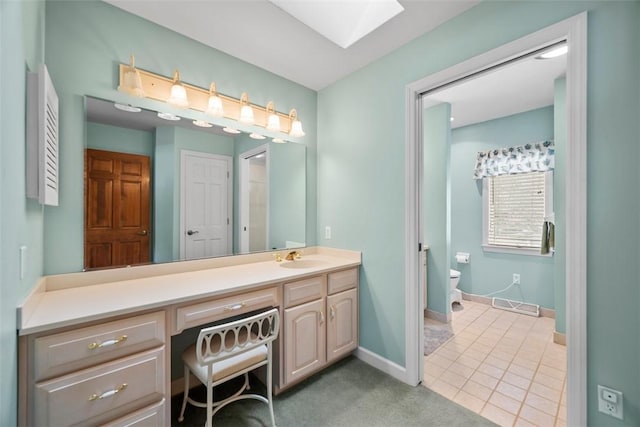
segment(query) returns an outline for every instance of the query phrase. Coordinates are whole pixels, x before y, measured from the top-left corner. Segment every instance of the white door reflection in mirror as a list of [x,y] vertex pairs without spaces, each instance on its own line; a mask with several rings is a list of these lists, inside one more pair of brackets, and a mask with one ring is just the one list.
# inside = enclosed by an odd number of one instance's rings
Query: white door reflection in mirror
[[268,171],[269,157],[269,145],[263,145],[240,155],[240,209],[241,226],[240,253],[268,250],[269,237],[268,232],[268,213],[269,209],[268,202],[269,175]]
[[182,183],[181,200],[181,258],[186,260],[207,257],[228,255],[232,253],[232,240],[230,235],[232,230],[230,209],[232,205],[230,198],[232,193],[231,179],[232,157],[182,150],[181,155],[181,179]]

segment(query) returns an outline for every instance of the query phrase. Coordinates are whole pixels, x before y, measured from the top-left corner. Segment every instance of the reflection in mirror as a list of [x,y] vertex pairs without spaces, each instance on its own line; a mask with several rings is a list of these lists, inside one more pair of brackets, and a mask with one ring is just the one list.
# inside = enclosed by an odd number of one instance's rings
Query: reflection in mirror
[[305,145],[293,143],[280,144],[251,138],[245,133],[229,134],[217,126],[201,127],[186,119],[128,106],[117,106],[112,102],[86,96],[85,207],[84,269],[92,269],[182,260],[305,246],[306,194]]

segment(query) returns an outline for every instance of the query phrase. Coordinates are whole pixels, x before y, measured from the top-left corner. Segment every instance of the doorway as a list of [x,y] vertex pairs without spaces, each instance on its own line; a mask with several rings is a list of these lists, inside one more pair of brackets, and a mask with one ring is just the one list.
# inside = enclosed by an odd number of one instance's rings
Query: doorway
[[406,239],[406,351],[407,382],[417,384],[423,376],[422,356],[423,352],[423,316],[422,305],[424,289],[420,285],[420,261],[422,245],[423,227],[421,218],[422,190],[419,186],[423,179],[421,165],[418,159],[422,159],[422,94],[458,80],[481,73],[545,46],[566,40],[569,46],[567,61],[567,109],[566,192],[565,208],[566,222],[565,228],[566,248],[566,301],[572,301],[566,306],[568,359],[567,366],[567,423],[573,425],[586,425],[586,240],[586,13],[583,13],[435,74],[407,86],[406,95],[407,128],[406,165],[407,174]]
[[232,238],[231,209],[233,204],[232,199],[232,182],[231,178],[232,158],[228,156],[216,155],[206,153],[181,150],[181,171],[180,250],[181,259],[186,260],[209,257],[232,255]]
[[240,252],[244,253],[258,251],[264,251],[269,249],[269,158],[269,146],[266,144],[240,154],[239,192],[240,218]]
[[127,266],[149,263],[150,256],[150,158],[146,156],[92,149],[85,149],[85,199],[84,269],[92,269]]

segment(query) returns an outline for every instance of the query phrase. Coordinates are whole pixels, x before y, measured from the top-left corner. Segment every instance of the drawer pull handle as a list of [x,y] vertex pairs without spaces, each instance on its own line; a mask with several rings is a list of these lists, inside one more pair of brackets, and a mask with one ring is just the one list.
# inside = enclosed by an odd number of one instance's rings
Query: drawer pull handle
[[325,319],[324,315],[322,311],[319,312],[320,318],[320,325],[324,324],[325,320]]
[[335,311],[334,306],[330,306],[330,318],[333,320],[335,317]]
[[88,347],[91,350],[107,347],[115,345],[126,341],[128,337],[127,335],[123,335],[114,339],[110,339],[100,343],[94,342],[89,344]]
[[122,391],[127,388],[127,385],[128,384],[124,383],[114,389],[106,391],[100,394],[95,394],[90,395],[88,400],[91,401],[100,400],[102,399],[111,397]]
[[224,307],[224,311],[233,311],[238,310],[246,306],[246,304],[245,302],[241,302],[233,305],[227,306]]

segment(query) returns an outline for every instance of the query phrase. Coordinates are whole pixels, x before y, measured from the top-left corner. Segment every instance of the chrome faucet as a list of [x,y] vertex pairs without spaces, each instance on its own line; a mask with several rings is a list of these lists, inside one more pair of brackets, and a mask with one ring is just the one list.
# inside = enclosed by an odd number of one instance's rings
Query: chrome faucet
[[302,258],[302,253],[298,251],[292,251],[288,253],[285,258],[286,260],[293,261],[294,259],[298,260]]

